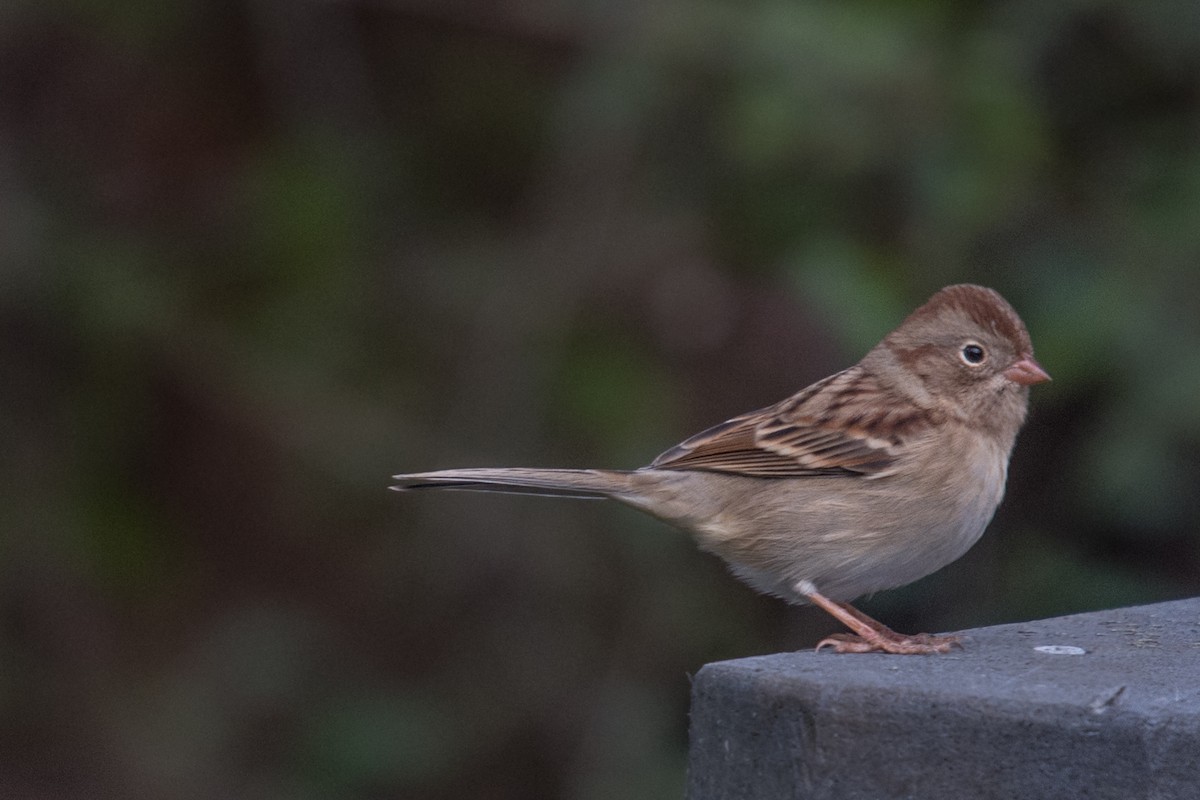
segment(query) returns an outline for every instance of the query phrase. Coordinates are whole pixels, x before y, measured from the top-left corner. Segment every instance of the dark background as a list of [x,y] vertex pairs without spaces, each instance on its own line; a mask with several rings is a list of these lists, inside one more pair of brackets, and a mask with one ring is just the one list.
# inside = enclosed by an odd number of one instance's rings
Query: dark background
[[689,676],[707,661],[808,647],[838,626],[820,613],[756,597],[678,533],[617,505],[495,496],[389,494],[389,474],[457,465],[638,466],[697,429],[773,401],[853,361],[940,285],[967,280],[997,287],[1023,315],[1053,383],[1034,388],[1032,417],[1016,448],[1008,497],[983,541],[958,564],[863,606],[902,630],[948,630],[1184,596],[1200,592],[1200,5],[1189,2],[441,2],[430,0],[122,3],[13,1],[0,8],[0,440],[4,469],[0,529],[0,795],[6,798],[679,798],[682,788]]

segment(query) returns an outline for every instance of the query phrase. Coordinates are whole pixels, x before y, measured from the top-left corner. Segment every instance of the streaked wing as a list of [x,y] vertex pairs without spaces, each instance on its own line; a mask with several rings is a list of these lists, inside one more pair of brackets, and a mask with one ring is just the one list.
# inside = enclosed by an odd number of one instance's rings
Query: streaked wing
[[929,413],[910,405],[882,404],[879,383],[857,366],[824,379],[778,404],[731,419],[698,434],[662,454],[649,466],[659,469],[702,470],[759,477],[792,477],[828,475],[879,477],[888,474],[904,451],[905,441],[927,429],[933,421]]

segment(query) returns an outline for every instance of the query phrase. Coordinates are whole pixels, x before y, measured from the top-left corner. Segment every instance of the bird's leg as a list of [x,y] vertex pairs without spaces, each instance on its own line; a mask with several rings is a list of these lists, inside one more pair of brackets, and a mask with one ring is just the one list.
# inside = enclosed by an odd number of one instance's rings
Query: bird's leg
[[847,603],[833,601],[821,594],[811,582],[801,581],[795,585],[796,591],[814,604],[826,611],[852,630],[854,634],[834,634],[820,641],[815,649],[831,646],[838,653],[879,651],[896,654],[916,654],[945,653],[955,646],[961,646],[959,637],[951,635],[938,636],[929,634],[904,635],[896,632]]
[[833,601],[836,605],[855,618],[875,631],[884,635],[901,636],[896,632],[877,620],[860,611],[849,603]]

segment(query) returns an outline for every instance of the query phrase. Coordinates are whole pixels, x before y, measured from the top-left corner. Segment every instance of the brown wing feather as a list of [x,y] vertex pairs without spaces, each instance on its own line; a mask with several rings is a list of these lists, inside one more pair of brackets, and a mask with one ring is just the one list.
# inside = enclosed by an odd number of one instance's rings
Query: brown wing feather
[[895,464],[907,439],[925,429],[934,421],[929,413],[915,407],[899,408],[879,404],[880,388],[874,377],[856,366],[820,381],[778,404],[731,419],[696,435],[659,456],[650,466],[658,469],[703,470],[761,477],[794,477],[826,475],[884,476]]

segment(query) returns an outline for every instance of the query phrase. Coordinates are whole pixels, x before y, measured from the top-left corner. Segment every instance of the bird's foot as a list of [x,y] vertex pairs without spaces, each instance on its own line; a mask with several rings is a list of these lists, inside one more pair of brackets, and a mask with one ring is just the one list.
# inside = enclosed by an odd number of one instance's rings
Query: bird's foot
[[882,652],[894,654],[922,654],[945,653],[956,647],[961,648],[961,637],[954,635],[937,635],[927,634],[903,635],[885,628],[877,631],[868,631],[865,635],[845,634],[833,634],[820,641],[816,647],[817,652],[826,647],[832,647],[835,653],[855,653]]

